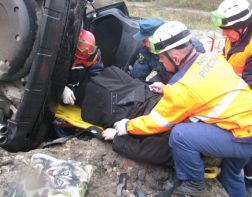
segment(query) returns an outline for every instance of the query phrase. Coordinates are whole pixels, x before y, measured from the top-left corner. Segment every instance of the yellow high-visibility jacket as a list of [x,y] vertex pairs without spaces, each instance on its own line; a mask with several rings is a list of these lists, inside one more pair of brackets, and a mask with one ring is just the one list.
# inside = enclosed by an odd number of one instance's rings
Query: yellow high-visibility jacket
[[232,66],[235,72],[240,76],[241,76],[244,69],[246,65],[247,61],[252,55],[252,36],[251,36],[249,41],[247,45],[245,47],[243,51],[238,51],[234,53],[229,57],[228,58],[228,54],[231,49],[231,43],[229,39],[227,38],[225,43],[224,54],[225,57]]
[[233,135],[238,138],[248,137],[252,137],[252,92],[247,84],[235,73],[230,65],[221,54],[207,53],[205,54],[200,54],[189,67],[181,78],[172,85],[165,85],[163,91],[163,96],[151,112],[150,114],[129,120],[127,128],[128,132],[132,134],[145,135],[164,132],[170,129],[173,125],[189,119],[194,120],[199,120],[211,124],[215,124],[224,129],[232,131]]

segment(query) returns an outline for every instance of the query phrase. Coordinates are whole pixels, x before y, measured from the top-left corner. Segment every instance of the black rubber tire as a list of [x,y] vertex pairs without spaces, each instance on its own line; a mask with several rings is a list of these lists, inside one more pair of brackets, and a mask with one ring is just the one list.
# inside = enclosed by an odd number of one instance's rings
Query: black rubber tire
[[[37,0],[42,4],[37,4],[36,11],[41,13],[41,20],[39,17],[40,13],[37,13],[38,15],[36,20],[38,25],[37,32],[31,54],[31,67],[24,67],[13,75],[12,78],[19,77],[28,71],[28,80],[25,88],[25,92],[22,100],[20,104],[14,120],[8,120],[8,130],[6,143],[2,144],[1,146],[11,152],[22,151],[27,151],[36,147],[39,143],[43,141],[53,132],[52,123],[55,111],[59,102],[60,98],[68,76],[69,69],[71,65],[81,26],[84,12],[84,0]],[[34,0],[24,0],[27,1],[34,2]]]
[[[1,70],[0,81],[5,81],[10,82],[21,78],[28,74],[30,70],[33,58],[36,52],[38,43],[39,42],[38,35],[39,21],[41,17],[42,11],[42,2],[40,1],[22,0],[24,1],[6,0],[0,0],[0,4],[2,5],[2,9],[6,9],[6,15],[2,13],[0,17],[4,17],[5,20],[0,20],[1,21],[9,21],[5,23],[0,24],[4,31],[1,35],[0,40],[4,47],[1,48],[2,51],[0,56],[0,60],[4,61],[4,65],[8,63],[9,67],[7,70],[2,64],[0,68]],[[21,26],[27,25],[25,29]],[[10,12],[13,10],[15,12]]]

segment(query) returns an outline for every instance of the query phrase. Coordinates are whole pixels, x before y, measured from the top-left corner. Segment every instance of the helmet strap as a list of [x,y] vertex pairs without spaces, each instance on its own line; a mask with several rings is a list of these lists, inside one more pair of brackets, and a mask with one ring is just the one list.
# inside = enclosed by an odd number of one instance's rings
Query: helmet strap
[[245,28],[242,28],[242,32],[238,31],[237,32],[239,35],[241,40],[242,38],[247,32],[248,28],[247,27],[243,27]]
[[170,56],[166,51],[165,53],[164,53],[167,59],[171,62],[175,69],[175,72],[174,73],[178,72],[179,68],[179,67]]
[[192,44],[191,45],[191,49],[189,51],[184,57],[181,61],[179,65],[177,65],[167,52],[164,53],[167,59],[171,62],[175,69],[175,73],[179,71],[179,66],[183,64],[188,57],[192,54],[194,48]]
[[180,65],[184,63],[187,58],[192,54],[194,47],[191,43],[191,47],[189,51],[182,60],[181,59]]
[[89,62],[93,61],[93,60],[96,56],[98,51],[97,47],[95,51],[95,52],[88,57],[87,60]]
[[239,34],[239,39],[241,39],[242,33],[238,30],[233,30]]

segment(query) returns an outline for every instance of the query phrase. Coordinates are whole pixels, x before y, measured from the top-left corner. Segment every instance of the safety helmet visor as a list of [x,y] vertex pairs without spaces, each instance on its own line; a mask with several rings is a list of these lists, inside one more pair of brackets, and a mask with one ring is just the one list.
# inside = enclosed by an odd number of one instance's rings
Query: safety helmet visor
[[224,18],[225,20],[225,16],[220,14],[216,11],[212,11],[214,12],[211,12],[211,18],[212,24],[216,27],[221,27],[224,25],[223,22]]
[[98,47],[90,42],[83,40],[79,39],[77,46],[77,49],[82,53],[87,53],[89,55],[94,55],[92,54],[96,53],[97,49],[97,48]]
[[159,49],[157,49],[157,45],[155,44],[157,44],[156,40],[151,37],[149,39],[150,48],[150,52],[154,54],[159,54],[161,50]]

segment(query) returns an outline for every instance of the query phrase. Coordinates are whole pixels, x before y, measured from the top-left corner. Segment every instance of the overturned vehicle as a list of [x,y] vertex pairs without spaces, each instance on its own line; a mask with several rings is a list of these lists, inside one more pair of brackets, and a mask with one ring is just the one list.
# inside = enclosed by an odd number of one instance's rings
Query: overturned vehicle
[[[133,38],[133,34],[139,30],[138,21],[130,17],[126,5],[122,2],[103,7],[96,9],[91,0],[22,0],[18,1],[12,0],[0,0],[0,16],[1,28],[0,41],[1,45],[0,54],[0,127],[0,146],[9,151],[26,151],[37,147],[40,143],[53,135],[53,127],[52,123],[65,85],[66,84],[70,67],[73,61],[74,53],[81,28],[91,31],[95,35],[97,44],[102,52],[102,58],[105,66],[115,65],[125,71],[134,60],[137,48],[139,45]],[[91,11],[87,11],[87,4],[91,5]]]

